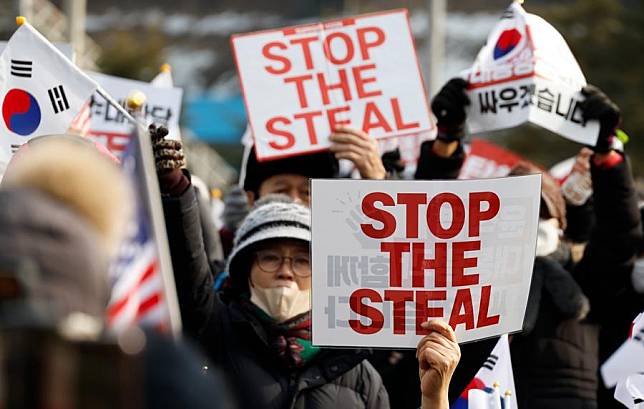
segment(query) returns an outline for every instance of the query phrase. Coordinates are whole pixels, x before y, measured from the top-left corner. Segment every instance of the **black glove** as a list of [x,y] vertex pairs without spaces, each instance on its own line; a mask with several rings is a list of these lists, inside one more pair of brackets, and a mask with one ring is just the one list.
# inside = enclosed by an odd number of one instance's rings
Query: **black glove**
[[447,82],[435,97],[432,102],[432,110],[437,119],[438,133],[437,138],[444,141],[449,142],[461,140],[464,135],[466,114],[465,107],[471,103],[465,92],[468,82],[461,78],[453,78]]
[[164,139],[169,133],[167,128],[163,126],[157,126],[152,123],[149,127],[149,133],[151,138],[158,180],[160,188],[162,193],[177,196],[181,195],[190,186],[190,181],[181,169],[185,164],[185,159],[182,150],[182,145],[180,141]]
[[587,98],[579,104],[582,111],[583,121],[594,120],[599,120],[600,124],[600,130],[596,145],[592,149],[596,152],[601,153],[605,153],[611,150],[613,139],[615,137],[616,131],[621,119],[620,108],[612,101],[598,88],[592,85],[586,85],[581,92]]
[[399,147],[394,150],[385,152],[381,157],[384,167],[388,174],[393,175],[397,175],[405,170],[405,166],[402,162]]

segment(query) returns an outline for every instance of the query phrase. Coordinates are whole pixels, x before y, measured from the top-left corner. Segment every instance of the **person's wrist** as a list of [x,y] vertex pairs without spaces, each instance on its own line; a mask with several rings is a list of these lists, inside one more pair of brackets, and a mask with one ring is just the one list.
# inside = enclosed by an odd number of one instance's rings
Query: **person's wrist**
[[460,142],[459,140],[448,141],[440,139],[436,139],[432,145],[432,150],[435,155],[439,157],[446,158],[451,157],[454,153],[458,149]]
[[421,401],[421,409],[449,409],[449,404],[448,395],[447,391],[442,391],[435,396],[430,397],[423,395]]
[[190,179],[188,176],[187,172],[182,171],[182,169],[177,168],[169,171],[158,174],[159,185],[162,194],[178,197],[182,195],[187,190],[191,183]]
[[380,180],[386,179],[387,173],[385,169],[382,165],[377,168],[372,170],[370,170],[360,171],[360,174],[363,179]]
[[623,156],[614,150],[610,150],[607,152],[597,152],[593,155],[592,160],[594,165],[600,168],[610,168],[622,162],[623,160]]

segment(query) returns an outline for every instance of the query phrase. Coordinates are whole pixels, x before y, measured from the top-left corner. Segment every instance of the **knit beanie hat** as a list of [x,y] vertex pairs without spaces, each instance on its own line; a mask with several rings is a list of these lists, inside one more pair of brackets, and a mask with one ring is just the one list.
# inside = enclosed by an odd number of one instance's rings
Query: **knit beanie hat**
[[333,178],[337,177],[339,167],[338,162],[334,155],[328,151],[319,152],[260,162],[256,161],[255,148],[253,147],[250,151],[247,159],[244,173],[244,179],[241,183],[245,191],[253,192],[257,197],[260,186],[266,179],[279,174],[295,174],[304,176],[310,178]]
[[520,162],[514,166],[509,175],[513,176],[517,176],[540,173],[542,175],[541,190],[541,197],[542,201],[545,206],[541,206],[540,213],[540,217],[545,219],[556,218],[559,222],[559,226],[561,230],[565,230],[567,225],[566,216],[566,205],[559,185],[555,179],[547,172],[533,164],[528,162]]
[[280,194],[271,194],[259,200],[239,227],[236,233],[233,245],[233,249],[228,259],[227,270],[230,276],[233,288],[240,290],[247,288],[247,279],[250,272],[251,250],[259,243],[275,239],[293,239],[300,240],[308,244],[311,240],[310,219],[311,215],[309,208],[293,202],[288,196]]

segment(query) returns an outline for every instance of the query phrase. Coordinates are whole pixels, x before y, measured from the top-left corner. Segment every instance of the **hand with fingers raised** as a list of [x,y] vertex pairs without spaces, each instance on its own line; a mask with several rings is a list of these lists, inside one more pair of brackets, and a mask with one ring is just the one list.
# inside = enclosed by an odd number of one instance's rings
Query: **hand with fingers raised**
[[169,132],[167,128],[163,126],[157,126],[152,123],[149,127],[149,133],[151,138],[156,168],[157,175],[161,192],[163,194],[174,196],[179,196],[187,190],[191,183],[188,177],[181,170],[185,164],[185,160],[180,141],[165,139]]
[[339,127],[333,132],[329,138],[331,142],[330,151],[334,153],[337,159],[347,159],[353,162],[363,179],[384,179],[387,174],[379,152],[377,141],[371,138],[363,131],[347,127]]
[[421,409],[449,409],[448,393],[450,381],[458,363],[461,355],[454,331],[448,324],[440,320],[431,320],[420,325],[431,332],[419,341],[417,348],[416,356],[419,362],[419,375],[421,384],[422,404]]

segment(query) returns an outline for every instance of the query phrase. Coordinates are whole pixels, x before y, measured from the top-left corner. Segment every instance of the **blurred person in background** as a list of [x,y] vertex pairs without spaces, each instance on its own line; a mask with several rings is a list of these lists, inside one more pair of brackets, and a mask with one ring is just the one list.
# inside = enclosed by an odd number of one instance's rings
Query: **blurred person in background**
[[110,293],[107,272],[109,263],[123,237],[132,207],[130,187],[125,176],[114,162],[98,151],[92,143],[76,136],[60,135],[36,138],[23,147],[8,168],[0,189],[0,341],[0,406],[27,408],[53,407],[212,408],[232,408],[222,380],[213,369],[204,375],[202,371],[203,359],[189,347],[158,334],[133,328],[119,335],[109,334],[104,327],[105,312]]
[[[640,215],[637,211],[632,176],[626,155],[613,149],[616,130],[620,122],[620,109],[600,89],[589,85],[581,92],[587,97],[580,106],[584,120],[599,120],[600,130],[596,145],[582,150],[577,161],[578,172],[587,169],[591,173],[593,195],[590,205],[581,209],[565,203],[556,183],[544,174],[541,213],[535,269],[524,325],[524,332],[516,335],[511,344],[520,407],[618,407],[610,391],[606,391],[599,385],[599,402],[595,396],[598,388],[597,368],[626,338],[631,321],[644,307],[641,295],[636,295],[631,280],[635,255],[642,238]],[[416,178],[453,178],[457,176],[464,160],[462,145],[466,120],[465,108],[469,103],[465,90],[468,82],[454,78],[446,84],[433,101],[432,109],[438,120],[438,138],[422,145]],[[483,341],[463,346],[463,357],[454,377],[449,397],[454,399],[474,375],[487,356],[493,345],[486,347]],[[562,230],[568,231],[575,241],[588,240],[582,259],[573,259],[570,248],[560,235]],[[566,221],[567,208],[573,217]]]

